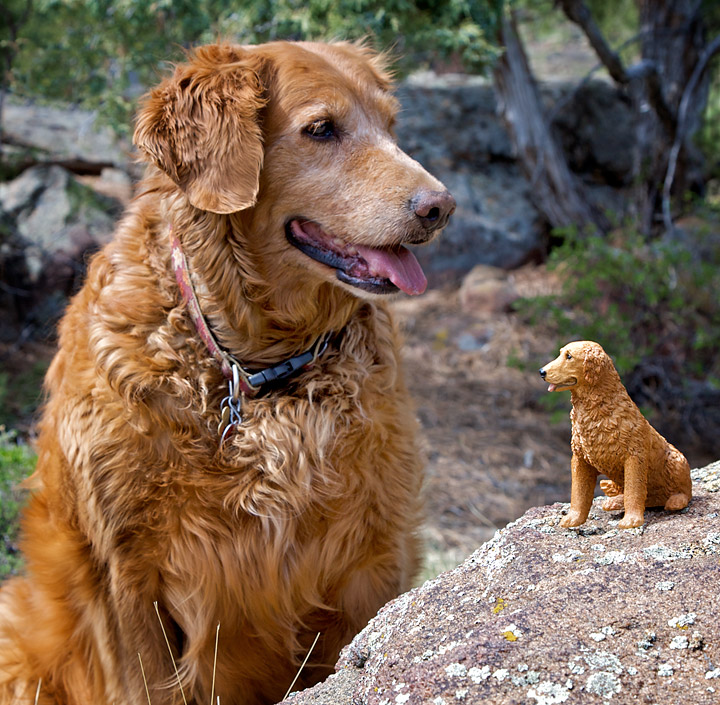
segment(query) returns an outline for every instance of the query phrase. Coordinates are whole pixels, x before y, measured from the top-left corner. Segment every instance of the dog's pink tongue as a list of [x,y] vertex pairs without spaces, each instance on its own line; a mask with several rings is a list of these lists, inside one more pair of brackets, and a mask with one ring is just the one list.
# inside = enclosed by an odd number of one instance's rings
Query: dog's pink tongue
[[552,392],[556,389],[556,385],[554,384],[550,384],[548,387],[548,391],[551,392]]
[[389,279],[400,289],[406,293],[412,295],[422,294],[427,288],[427,281],[421,266],[412,252],[406,248],[401,246],[396,249],[377,249],[356,245],[358,252],[368,264],[369,268],[375,275]]

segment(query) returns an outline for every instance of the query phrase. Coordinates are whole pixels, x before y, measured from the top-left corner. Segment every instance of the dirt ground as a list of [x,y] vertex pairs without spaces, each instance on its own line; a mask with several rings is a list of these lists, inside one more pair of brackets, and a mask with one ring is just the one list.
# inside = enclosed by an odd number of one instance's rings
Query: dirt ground
[[[554,341],[524,327],[515,313],[467,311],[460,303],[458,289],[431,290],[422,297],[399,299],[392,305],[406,335],[405,356],[407,380],[416,403],[422,429],[421,442],[427,457],[426,514],[425,538],[428,550],[425,578],[455,565],[491,536],[499,528],[523,514],[531,506],[569,500],[570,425],[568,416],[560,423],[551,423],[551,413],[539,405],[539,399],[548,393],[536,370],[555,356]],[[550,284],[543,267],[530,267],[508,275],[519,295],[546,292]],[[514,361],[525,363],[521,370]]]

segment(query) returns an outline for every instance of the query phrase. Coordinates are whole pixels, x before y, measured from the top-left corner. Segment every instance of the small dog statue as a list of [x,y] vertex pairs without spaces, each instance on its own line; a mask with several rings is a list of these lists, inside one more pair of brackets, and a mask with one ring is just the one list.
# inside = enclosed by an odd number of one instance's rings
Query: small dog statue
[[687,507],[692,495],[690,469],[687,459],[649,424],[629,396],[610,358],[599,344],[591,341],[571,342],[562,348],[558,357],[539,370],[543,379],[549,383],[548,391],[571,391],[572,471],[571,504],[569,513],[561,522],[562,527],[576,527],[586,521],[593,499],[597,475],[603,474],[610,478],[599,483],[607,497],[601,507],[607,511],[626,510],[618,526],[625,530],[643,525],[645,507],[663,506],[667,510],[676,511]]

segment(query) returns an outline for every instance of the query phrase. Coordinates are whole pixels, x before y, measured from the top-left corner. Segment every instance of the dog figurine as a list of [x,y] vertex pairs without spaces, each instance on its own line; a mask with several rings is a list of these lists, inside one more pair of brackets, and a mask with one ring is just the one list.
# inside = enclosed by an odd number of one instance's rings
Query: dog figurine
[[570,513],[560,522],[563,527],[577,527],[586,521],[593,499],[596,480],[600,473],[610,478],[599,483],[607,497],[601,507],[607,511],[626,510],[618,526],[625,530],[643,525],[645,507],[663,506],[667,510],[677,511],[687,507],[692,495],[690,469],[687,459],[649,424],[629,396],[610,358],[598,343],[590,341],[570,342],[561,349],[559,356],[539,370],[541,377],[549,383],[548,391],[571,391],[572,417],[572,480]]

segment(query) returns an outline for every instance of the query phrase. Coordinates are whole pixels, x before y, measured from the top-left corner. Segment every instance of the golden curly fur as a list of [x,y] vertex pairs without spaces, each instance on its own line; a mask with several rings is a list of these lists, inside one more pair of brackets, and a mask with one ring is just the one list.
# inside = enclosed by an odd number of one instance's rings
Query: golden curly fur
[[[152,163],[112,242],[92,260],[86,282],[60,324],[59,350],[46,378],[47,401],[40,427],[38,466],[23,524],[27,572],[0,591],[0,703],[32,703],[41,678],[40,703],[137,705],[147,701],[138,655],[142,658],[152,705],[180,702],[181,697],[154,604],[166,629],[188,703],[209,703],[212,687],[223,705],[272,703],[281,699],[317,632],[322,635],[297,688],[326,676],[340,649],[385,602],[407,589],[418,567],[421,463],[414,441],[415,420],[399,365],[398,335],[382,297],[364,289],[391,284],[354,257],[360,247],[411,271],[395,273],[403,288],[423,288],[401,244],[430,240],[455,206],[443,186],[397,148],[391,132],[397,105],[382,58],[358,44],[275,43],[252,47],[221,45],[201,48],[146,98],[138,117],[135,142]],[[250,368],[266,367],[310,348],[321,334],[337,334],[317,364],[281,386],[243,404],[244,422],[222,446],[216,429],[227,382],[190,322],[170,265],[169,227],[182,242],[202,310],[221,345]],[[356,279],[340,282],[336,270],[291,245],[285,228],[293,217],[316,238],[332,232]],[[220,624],[217,666],[213,673],[216,627]]]
[[651,426],[628,395],[610,358],[599,344],[591,341],[571,342],[561,349],[558,358],[543,367],[539,372],[550,385],[549,391],[571,391],[572,451],[572,479],[570,512],[561,522],[562,527],[577,527],[586,521],[592,501],[598,473],[606,475],[610,479],[601,482],[601,488],[608,497],[602,505],[605,510],[626,510],[619,527],[625,529],[643,525],[645,507],[663,506],[667,510],[679,510],[687,506],[692,494],[689,464],[684,456]]

